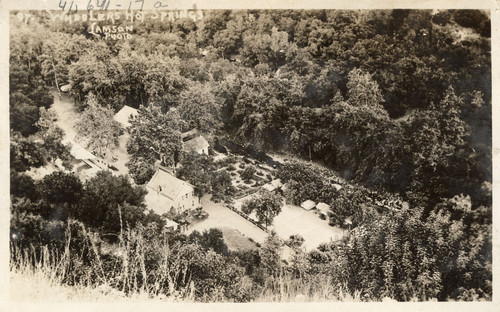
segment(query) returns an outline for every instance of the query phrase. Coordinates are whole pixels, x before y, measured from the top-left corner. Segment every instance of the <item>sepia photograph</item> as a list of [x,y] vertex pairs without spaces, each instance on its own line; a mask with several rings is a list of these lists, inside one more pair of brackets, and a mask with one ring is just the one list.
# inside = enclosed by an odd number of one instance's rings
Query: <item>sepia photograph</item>
[[8,299],[17,302],[144,302],[201,303],[493,302],[492,12],[488,9],[398,9],[299,9],[295,8],[207,9],[192,3],[178,10],[165,1],[58,1],[49,9],[8,9],[8,90],[8,135],[1,139],[9,145],[8,220]]

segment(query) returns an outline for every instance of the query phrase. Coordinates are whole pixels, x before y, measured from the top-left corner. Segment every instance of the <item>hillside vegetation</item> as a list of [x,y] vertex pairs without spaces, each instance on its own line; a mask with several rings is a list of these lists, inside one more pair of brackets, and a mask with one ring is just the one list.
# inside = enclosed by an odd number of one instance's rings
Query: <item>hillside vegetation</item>
[[[490,17],[479,10],[382,10],[360,11],[325,10],[205,11],[199,21],[183,18],[172,21],[135,23],[129,40],[112,40],[90,34],[88,22],[51,22],[47,12],[30,12],[36,17],[26,24],[11,11],[10,58],[11,272],[43,272],[51,281],[68,286],[111,290],[130,297],[138,295],[169,300],[217,301],[360,300],[492,300],[491,54]],[[330,204],[329,223],[343,227],[347,217],[353,221],[345,237],[307,253],[296,236],[285,243],[293,249],[292,259],[283,263],[280,256],[285,242],[272,232],[260,247],[244,251],[229,251],[218,229],[186,235],[164,231],[164,219],[145,207],[143,183],[149,180],[159,159],[168,166],[183,161],[188,171],[181,173],[195,182],[197,195],[212,193],[223,199],[232,197],[231,174],[218,170],[212,159],[179,154],[182,132],[196,128],[220,151],[236,145],[256,158],[269,153],[281,153],[323,164],[321,169],[297,161],[278,167],[277,175],[289,186],[284,196],[295,204],[309,198]],[[82,141],[103,156],[115,148],[120,131],[109,118],[126,104],[138,109],[139,117],[131,121],[128,169],[137,186],[129,178],[102,171],[84,181],[63,169],[72,169],[71,147],[62,143],[65,133],[54,124],[52,89],[70,84],[69,92],[84,121],[80,123]],[[28,175],[28,171],[48,164],[61,169],[36,181]],[[384,209],[378,203],[390,200],[406,203],[393,209]],[[342,190],[334,189],[330,180],[349,182]]]

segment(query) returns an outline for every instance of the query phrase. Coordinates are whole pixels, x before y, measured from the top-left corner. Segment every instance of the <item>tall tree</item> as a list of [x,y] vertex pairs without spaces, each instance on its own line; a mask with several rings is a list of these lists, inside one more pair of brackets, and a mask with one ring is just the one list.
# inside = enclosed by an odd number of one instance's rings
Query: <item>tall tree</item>
[[122,132],[120,125],[113,118],[113,111],[98,104],[95,96],[92,93],[87,96],[87,107],[81,114],[75,125],[75,129],[79,135],[79,139],[83,141],[86,146],[93,151],[95,151],[99,156],[104,157],[114,149],[118,147],[119,143],[118,139]]
[[109,171],[99,171],[96,176],[85,182],[81,203],[78,209],[77,218],[94,228],[101,229],[102,233],[107,233],[118,234],[122,226],[125,228],[133,228],[138,221],[143,220],[145,207],[144,204],[144,197],[147,191],[142,188],[132,186],[126,176],[115,176]]
[[194,128],[206,133],[211,133],[219,129],[221,125],[221,119],[220,115],[221,105],[221,100],[213,94],[211,86],[208,84],[193,83],[185,90],[180,93],[179,98],[179,105],[177,108],[181,117],[186,123],[187,130]]
[[65,168],[71,169],[71,163],[72,157],[70,153],[71,148],[70,143],[64,144],[62,142],[64,135],[64,131],[55,124],[54,120],[56,120],[57,116],[53,108],[47,109],[40,107],[40,118],[35,124],[39,130],[36,135],[38,137],[43,141],[42,146],[47,151],[47,160],[53,163],[58,159],[61,160]]
[[363,105],[375,108],[383,102],[383,98],[377,82],[373,80],[372,76],[368,73],[364,72],[359,68],[355,68],[349,73],[348,78],[347,86],[348,90],[347,94],[348,98],[348,102],[352,105],[356,106]]
[[10,143],[10,159],[11,169],[19,172],[23,172],[32,168],[38,168],[46,165],[47,161],[45,152],[40,143],[35,142],[34,137],[24,138],[19,132],[11,132]]
[[138,117],[131,121],[131,126],[130,131],[131,137],[127,144],[127,151],[134,157],[142,157],[149,160],[160,160],[167,165],[173,165],[175,161],[174,157],[181,151],[182,144],[180,132],[181,126],[181,121],[178,113],[176,109],[170,109],[167,113],[163,113],[158,105],[150,104],[148,107],[141,106],[138,111]]
[[260,190],[258,195],[247,201],[243,203],[242,210],[244,213],[249,214],[254,211],[255,211],[258,219],[261,224],[264,223],[266,228],[272,224],[274,217],[280,213],[283,204],[282,200],[280,196],[264,190]]
[[181,166],[177,172],[177,176],[181,179],[189,181],[195,188],[195,195],[201,198],[205,194],[209,193],[212,189],[211,178],[214,174],[216,168],[212,156],[200,155],[196,153],[188,153],[190,154],[185,154],[181,162]]
[[273,276],[277,276],[280,272],[282,267],[281,258],[284,246],[284,242],[280,239],[275,231],[271,231],[271,233],[266,237],[265,241],[262,246],[259,250],[259,254],[261,259],[261,265],[269,274]]

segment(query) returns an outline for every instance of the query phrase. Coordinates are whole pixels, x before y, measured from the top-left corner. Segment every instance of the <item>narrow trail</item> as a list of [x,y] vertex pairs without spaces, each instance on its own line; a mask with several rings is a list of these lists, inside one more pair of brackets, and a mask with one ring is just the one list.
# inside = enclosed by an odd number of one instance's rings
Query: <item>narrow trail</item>
[[66,139],[74,141],[76,136],[76,132],[73,127],[76,121],[78,115],[74,105],[70,96],[63,93],[60,100],[58,93],[54,90],[52,93],[54,97],[54,102],[52,106],[57,114],[58,118],[56,122],[57,126],[61,128],[65,133]]

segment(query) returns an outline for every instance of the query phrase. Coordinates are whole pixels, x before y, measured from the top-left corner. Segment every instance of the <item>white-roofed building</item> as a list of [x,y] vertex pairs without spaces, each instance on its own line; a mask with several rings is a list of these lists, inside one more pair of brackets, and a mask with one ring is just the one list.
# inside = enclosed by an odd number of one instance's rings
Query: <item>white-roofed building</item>
[[300,206],[305,209],[308,210],[309,210],[313,209],[316,205],[317,204],[313,201],[311,200],[307,200],[302,203],[301,204]]
[[186,152],[195,152],[202,155],[208,155],[208,150],[209,144],[203,136],[197,136],[183,143],[183,150]]
[[75,159],[80,160],[87,160],[94,159],[97,157],[91,153],[77,143],[73,141],[67,139],[62,141],[63,145],[64,144],[70,143],[71,145],[70,153]]
[[122,127],[127,128],[131,126],[130,121],[130,119],[134,119],[138,116],[138,112],[137,109],[131,107],[126,105],[125,105],[114,115],[113,119],[119,123],[120,123]]
[[329,205],[325,203],[321,202],[317,204],[316,207],[320,212],[326,215],[327,215],[327,214],[330,210],[330,205]]
[[62,92],[69,92],[71,89],[71,85],[69,84],[68,84],[61,86],[60,89]]
[[338,191],[340,191],[342,188],[342,186],[338,184],[335,183],[331,185]]
[[352,225],[352,218],[350,217],[346,217],[344,220],[344,224],[350,226]]
[[263,185],[262,184],[262,188],[263,188],[268,191],[271,192],[272,192],[276,189],[275,188],[271,183],[267,183]]
[[159,168],[146,186],[148,193],[145,199],[148,208],[152,209],[159,215],[170,212],[172,208],[179,214],[200,207],[200,202],[198,197],[194,193],[194,186],[185,181],[179,179],[170,173],[161,168]]
[[167,218],[164,218],[166,222],[164,228],[169,231],[171,231],[173,232],[178,230],[179,228],[179,224],[176,222]]
[[81,180],[86,180],[94,176],[98,171],[107,169],[107,165],[101,160],[93,154],[77,143],[73,141],[68,139],[63,139],[62,144],[71,144],[70,153],[74,157],[73,166],[73,171],[78,175]]
[[271,192],[272,192],[282,187],[283,185],[280,179],[275,179],[263,185],[262,187],[267,190]]

